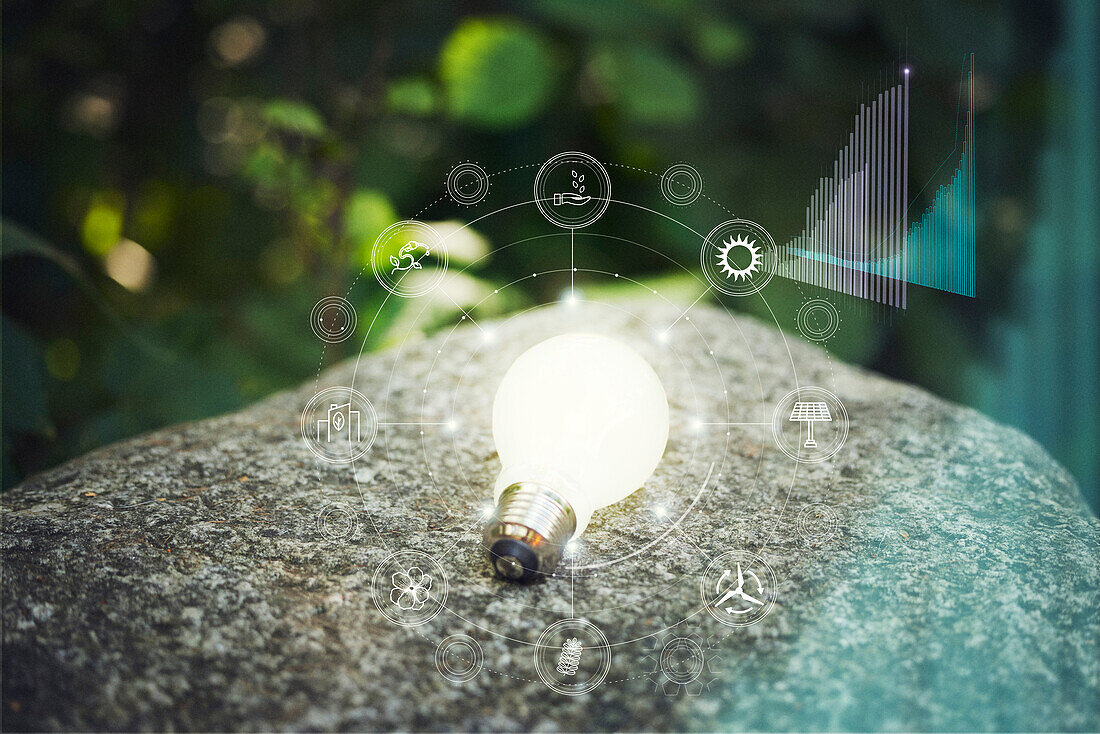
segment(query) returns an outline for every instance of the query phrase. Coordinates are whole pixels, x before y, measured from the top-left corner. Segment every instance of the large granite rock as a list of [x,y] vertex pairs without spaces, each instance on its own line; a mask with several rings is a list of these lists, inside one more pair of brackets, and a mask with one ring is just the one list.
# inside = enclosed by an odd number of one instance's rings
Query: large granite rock
[[[34,478],[3,495],[3,729],[16,729],[745,729],[1100,729],[1100,525],[1085,509],[1072,478],[1027,437],[920,391],[829,360],[825,353],[756,322],[699,306],[677,323],[667,347],[653,341],[653,329],[675,321],[676,311],[634,304],[628,308],[560,307],[524,314],[498,327],[493,344],[473,325],[336,367],[309,384],[233,415],[163,430],[103,449]],[[635,343],[662,371],[673,412],[673,436],[662,467],[644,489],[597,515],[578,552],[588,561],[609,560],[659,537],[669,523],[654,508],[667,505],[669,518],[688,507],[712,463],[716,466],[699,502],[672,533],[638,557],[571,580],[568,573],[526,587],[493,578],[476,530],[497,466],[487,420],[495,382],[519,347],[562,329],[565,323],[611,332]],[[697,427],[691,422],[767,422],[772,406],[795,382],[828,386],[846,403],[852,427],[845,448],[829,462],[795,467],[761,426]],[[352,469],[320,463],[302,443],[297,414],[319,386],[353,381],[388,423],[432,423],[383,426],[373,450]],[[597,623],[614,645],[611,674],[593,693],[573,698],[550,692],[532,669],[532,644],[546,625],[572,614]],[[733,547],[761,551],[779,575],[778,604],[759,624],[731,630],[700,611],[699,577],[710,558]],[[371,598],[377,564],[400,548],[415,548],[438,558],[450,582],[446,610],[422,626],[407,629],[385,619]],[[450,634],[469,634],[481,644],[485,668],[467,683],[453,683],[436,672],[435,647]],[[681,686],[660,673],[660,646],[673,635],[697,638],[709,657],[704,675]],[[797,513],[812,503],[828,504],[840,525],[832,537],[799,533]],[[354,525],[322,526],[331,507],[354,509]]]

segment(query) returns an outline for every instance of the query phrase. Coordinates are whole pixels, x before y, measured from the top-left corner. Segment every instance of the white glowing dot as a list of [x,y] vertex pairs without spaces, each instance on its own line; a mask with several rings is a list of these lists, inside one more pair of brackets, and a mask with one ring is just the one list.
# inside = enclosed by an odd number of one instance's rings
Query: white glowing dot
[[710,350],[709,354],[710,354],[712,357],[714,353],[713,350]]
[[573,272],[577,272],[577,268],[575,266],[573,269]]
[[499,294],[499,290],[494,290],[494,294]]
[[666,513],[666,509],[662,506],[654,506],[654,512],[657,517],[664,517]]
[[482,333],[483,341],[486,343],[490,343],[494,340],[495,336],[494,330],[490,329],[485,329]]
[[904,74],[908,75],[910,72],[910,70],[907,66],[904,70]]
[[667,330],[664,330],[655,332],[656,339],[661,343],[668,343],[669,335]]
[[103,264],[108,275],[130,291],[141,292],[148,290],[156,277],[156,262],[153,256],[143,247],[134,241],[123,238],[118,241],[107,254]]

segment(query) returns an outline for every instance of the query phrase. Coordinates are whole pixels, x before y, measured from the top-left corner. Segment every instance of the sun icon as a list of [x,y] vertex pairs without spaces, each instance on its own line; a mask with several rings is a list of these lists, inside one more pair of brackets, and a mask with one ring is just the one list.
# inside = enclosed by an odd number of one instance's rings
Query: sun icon
[[[736,239],[732,236],[722,243],[717,254],[717,260],[721,270],[727,279],[739,280],[743,279],[747,281],[753,274],[759,271],[762,260],[761,248],[756,245],[756,240],[751,240],[739,234]],[[749,263],[743,267],[739,267],[730,259],[731,252],[737,248],[744,248],[749,253]]]

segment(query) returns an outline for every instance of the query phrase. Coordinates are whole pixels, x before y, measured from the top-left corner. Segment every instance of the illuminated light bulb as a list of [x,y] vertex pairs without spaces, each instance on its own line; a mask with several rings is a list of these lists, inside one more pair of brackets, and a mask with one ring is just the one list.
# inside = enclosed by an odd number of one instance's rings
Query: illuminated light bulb
[[640,487],[654,471],[664,452],[669,431],[669,410],[665,392],[656,373],[643,358],[620,341],[594,334],[569,334],[545,340],[523,353],[508,369],[496,393],[493,408],[493,435],[502,466],[495,488],[496,509],[483,535],[496,571],[505,578],[525,581],[554,571],[570,538],[581,535],[594,511],[621,500]]

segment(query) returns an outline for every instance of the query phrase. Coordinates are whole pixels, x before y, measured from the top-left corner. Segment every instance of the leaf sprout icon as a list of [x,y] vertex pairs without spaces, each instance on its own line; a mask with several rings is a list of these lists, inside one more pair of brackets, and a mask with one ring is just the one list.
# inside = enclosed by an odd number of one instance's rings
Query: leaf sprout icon
[[424,607],[429,597],[429,592],[432,586],[432,578],[418,567],[414,566],[404,572],[400,571],[393,574],[391,578],[393,588],[390,595],[391,602],[404,611],[418,611]]
[[[430,248],[426,244],[413,240],[409,240],[398,252],[397,256],[389,255],[389,261],[392,266],[391,275],[397,272],[406,272],[412,269],[422,270],[421,260],[430,255]],[[418,257],[413,254],[418,249],[422,249],[423,253]],[[408,259],[407,263],[403,262]]]

